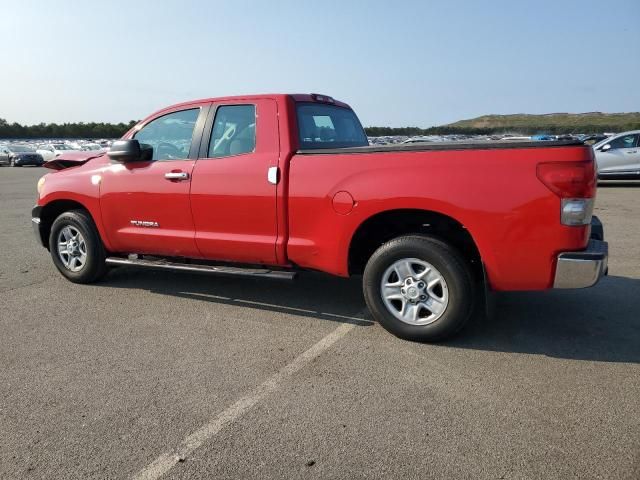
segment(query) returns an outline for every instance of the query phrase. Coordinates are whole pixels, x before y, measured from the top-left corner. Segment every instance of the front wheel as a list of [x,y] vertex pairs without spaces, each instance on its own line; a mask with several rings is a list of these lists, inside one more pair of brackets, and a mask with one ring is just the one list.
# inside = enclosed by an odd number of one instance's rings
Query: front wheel
[[407,340],[425,342],[442,340],[455,334],[463,327],[473,311],[474,297],[472,277],[464,259],[454,248],[440,240],[430,236],[410,235],[396,238],[386,243],[376,250],[366,265],[363,282],[365,300],[374,317],[387,330],[399,337]]
[[53,223],[49,238],[49,247],[54,264],[65,277],[75,283],[92,283],[103,277],[107,270],[105,262],[106,254],[97,230],[90,216],[84,210],[73,210],[61,214]]

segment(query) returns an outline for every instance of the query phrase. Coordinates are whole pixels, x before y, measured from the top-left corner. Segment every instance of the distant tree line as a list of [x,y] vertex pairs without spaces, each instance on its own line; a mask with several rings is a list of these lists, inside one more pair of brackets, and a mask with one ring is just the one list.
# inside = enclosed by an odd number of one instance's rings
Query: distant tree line
[[138,122],[133,120],[128,123],[119,123],[115,124],[109,123],[98,122],[83,123],[65,123],[61,124],[51,123],[43,123],[28,126],[17,123],[9,123],[4,119],[0,118],[0,138],[14,138],[19,139],[42,138],[119,138]]
[[456,134],[464,134],[487,135],[514,132],[518,132],[524,134],[540,134],[544,133],[551,134],[590,133],[594,133],[609,132],[614,133],[635,130],[640,130],[640,122],[630,122],[623,124],[587,124],[565,125],[535,125],[521,126],[517,125],[486,128],[440,126],[427,128],[411,127],[366,127],[365,130],[368,136],[381,136],[404,135],[408,136],[427,135]]
[[[486,128],[439,126],[427,128],[411,127],[370,127],[364,128],[368,136],[380,136],[403,135],[407,136],[449,134],[473,134],[486,135],[510,132],[518,132],[524,134],[537,134],[541,133],[556,134],[577,133],[618,132],[633,130],[640,130],[640,122],[631,122],[623,124],[593,124],[505,126]],[[99,122],[81,123],[42,123],[35,125],[22,125],[18,123],[9,123],[4,119],[0,118],[0,138],[14,138],[18,139],[45,138],[119,138],[138,122],[133,120],[127,123],[120,122],[116,124]]]

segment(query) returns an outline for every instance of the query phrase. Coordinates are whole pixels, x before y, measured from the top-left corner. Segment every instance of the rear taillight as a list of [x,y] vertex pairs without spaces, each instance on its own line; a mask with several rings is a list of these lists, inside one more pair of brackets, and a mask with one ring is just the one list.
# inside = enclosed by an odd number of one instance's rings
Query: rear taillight
[[581,226],[590,224],[592,215],[596,190],[596,174],[593,160],[582,162],[550,162],[537,164],[537,175],[541,182],[555,194],[561,198],[561,223],[570,226]]
[[593,160],[579,162],[549,162],[537,164],[537,175],[544,185],[561,198],[591,198],[595,196],[596,186],[596,175]]

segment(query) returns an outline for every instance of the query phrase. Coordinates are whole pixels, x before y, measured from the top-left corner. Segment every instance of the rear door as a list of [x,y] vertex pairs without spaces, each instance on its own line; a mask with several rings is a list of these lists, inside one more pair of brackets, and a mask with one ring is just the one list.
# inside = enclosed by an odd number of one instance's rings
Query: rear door
[[110,243],[118,252],[143,253],[171,256],[198,257],[199,253],[194,240],[195,233],[189,198],[193,169],[197,155],[202,129],[210,106],[206,103],[163,112],[145,123],[132,137],[153,147],[152,161],[135,162],[123,164],[115,162],[102,174],[100,202],[103,220]]
[[[638,145],[640,135],[636,134],[627,134],[615,138],[601,146],[596,153],[597,164],[599,173],[604,174],[622,174],[626,172],[632,172],[640,169],[640,148]],[[609,149],[603,150],[604,145],[610,145]]]
[[216,103],[211,108],[203,136],[199,157],[194,168],[191,189],[191,206],[194,220],[196,243],[203,256],[212,259],[249,263],[277,264],[275,247],[277,234],[276,211],[276,177],[268,178],[270,168],[276,168],[278,164],[279,148],[279,136],[276,101],[268,99]]

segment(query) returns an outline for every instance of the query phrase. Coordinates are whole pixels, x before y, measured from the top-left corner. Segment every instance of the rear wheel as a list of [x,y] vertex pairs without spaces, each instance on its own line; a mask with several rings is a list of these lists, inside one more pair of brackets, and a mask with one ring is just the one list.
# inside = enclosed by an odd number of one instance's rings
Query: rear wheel
[[415,235],[399,237],[384,244],[370,258],[364,271],[363,284],[365,300],[374,317],[386,329],[400,338],[421,342],[442,340],[455,334],[461,329],[469,318],[473,309],[474,295],[472,276],[462,256],[452,247],[433,237]]
[[89,283],[97,281],[105,274],[107,270],[105,262],[106,254],[97,230],[90,216],[84,210],[73,210],[61,214],[54,222],[51,228],[49,239],[50,252],[55,265],[66,278],[75,283]]

